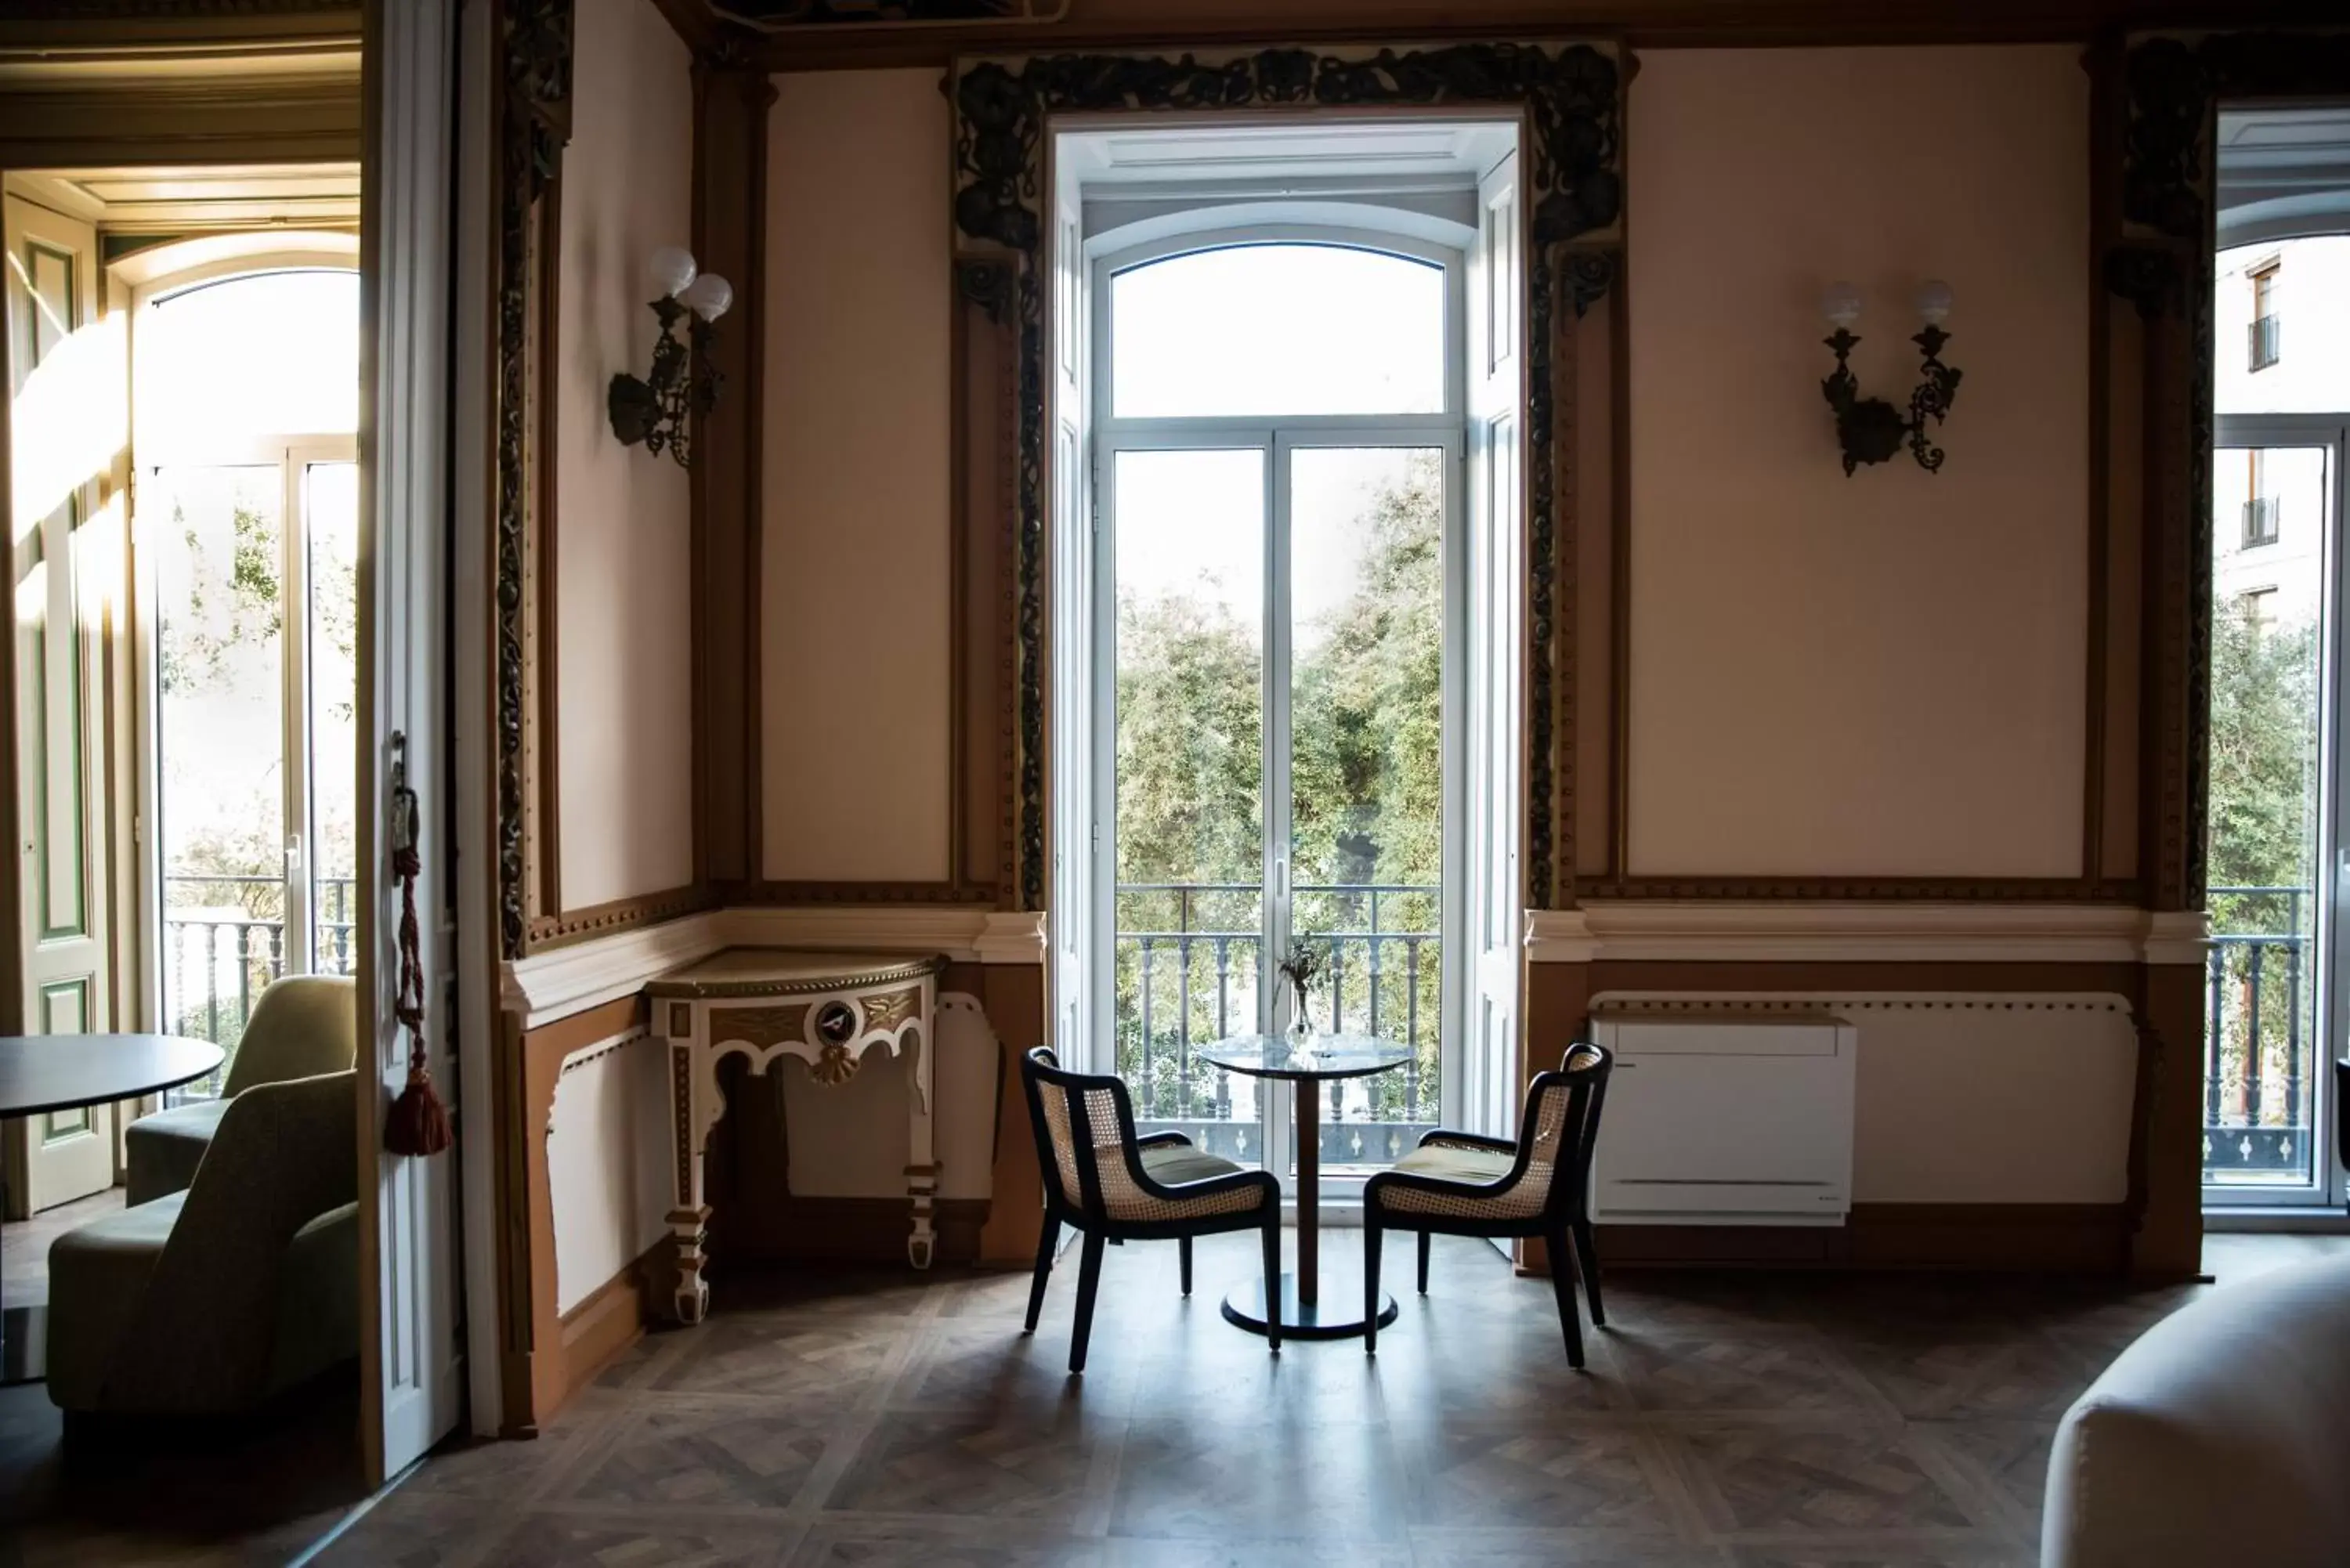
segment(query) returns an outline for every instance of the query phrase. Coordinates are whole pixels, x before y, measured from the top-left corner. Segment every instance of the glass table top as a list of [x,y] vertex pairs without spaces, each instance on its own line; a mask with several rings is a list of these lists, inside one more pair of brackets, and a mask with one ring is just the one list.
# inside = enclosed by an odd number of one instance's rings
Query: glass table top
[[1234,1072],[1263,1077],[1299,1080],[1338,1078],[1371,1075],[1402,1066],[1416,1055],[1411,1045],[1368,1036],[1316,1034],[1299,1037],[1282,1035],[1235,1035],[1193,1050],[1195,1057]]

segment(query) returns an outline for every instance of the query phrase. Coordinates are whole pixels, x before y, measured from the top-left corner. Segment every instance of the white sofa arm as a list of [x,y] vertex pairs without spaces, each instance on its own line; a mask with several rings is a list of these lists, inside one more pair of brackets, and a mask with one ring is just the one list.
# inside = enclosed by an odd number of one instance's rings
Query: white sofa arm
[[2123,1353],[2066,1414],[2052,1449],[2043,1528],[2042,1568],[2209,1568],[2232,1563],[2274,1568],[2319,1568],[2350,1560],[2350,1258],[2284,1269],[2210,1293],[2159,1323]]

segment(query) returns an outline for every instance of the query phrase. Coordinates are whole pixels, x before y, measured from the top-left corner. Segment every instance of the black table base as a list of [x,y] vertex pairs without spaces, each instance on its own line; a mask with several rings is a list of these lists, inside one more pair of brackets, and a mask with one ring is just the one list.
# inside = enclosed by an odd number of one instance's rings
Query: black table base
[[36,1304],[6,1309],[0,1316],[0,1388],[45,1380],[46,1376],[47,1307]]
[[[1349,1292],[1344,1302],[1324,1301],[1306,1303],[1298,1298],[1296,1275],[1285,1272],[1279,1278],[1280,1305],[1278,1321],[1284,1339],[1324,1340],[1362,1336],[1367,1329],[1358,1292]],[[1267,1332],[1266,1296],[1262,1279],[1233,1288],[1224,1298],[1221,1310],[1225,1320],[1259,1335]],[[1395,1322],[1399,1309],[1393,1296],[1382,1291],[1378,1323],[1382,1328]]]

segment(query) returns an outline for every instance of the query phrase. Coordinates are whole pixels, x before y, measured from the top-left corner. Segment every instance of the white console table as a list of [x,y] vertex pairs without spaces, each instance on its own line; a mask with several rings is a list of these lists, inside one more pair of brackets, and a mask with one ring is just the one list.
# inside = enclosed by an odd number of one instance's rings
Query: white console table
[[933,1130],[933,1019],[941,958],[737,947],[647,984],[652,1033],[669,1043],[676,1203],[669,1217],[678,1268],[675,1316],[684,1324],[699,1323],[708,1308],[709,1289],[702,1276],[710,1209],[705,1199],[704,1157],[709,1133],[723,1111],[716,1064],[729,1053],[743,1054],[753,1075],[764,1074],[779,1057],[797,1058],[818,1085],[838,1085],[856,1075],[868,1050],[883,1045],[893,1054],[910,1054],[908,1192],[913,1208],[907,1252],[915,1268],[929,1268],[933,1257],[932,1201],[939,1184]]

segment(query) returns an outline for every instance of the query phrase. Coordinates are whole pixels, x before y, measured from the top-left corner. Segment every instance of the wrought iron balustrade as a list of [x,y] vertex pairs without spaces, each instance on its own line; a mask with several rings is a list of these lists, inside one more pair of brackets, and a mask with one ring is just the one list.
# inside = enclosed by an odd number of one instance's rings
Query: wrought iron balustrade
[[2281,529],[2281,509],[2278,498],[2263,496],[2249,499],[2241,504],[2241,544],[2247,548],[2278,542]]
[[[233,1053],[258,993],[285,972],[286,959],[283,878],[262,876],[170,875],[162,878],[164,894],[162,968],[165,1027],[174,1033],[213,1042]],[[355,964],[355,877],[321,877],[316,882],[315,973],[350,974]],[[180,1099],[204,1098],[218,1093],[221,1073],[177,1090]]]
[[2250,370],[2256,372],[2277,363],[2281,357],[2281,317],[2272,312],[2256,317],[2250,323],[2248,334],[2248,362]]
[[2290,887],[2215,887],[2210,890],[2216,930],[2207,960],[2206,1038],[2204,1044],[2204,1159],[2207,1182],[2287,1185],[2314,1179],[2315,1154],[2311,1102],[2315,1050],[2314,985],[2310,968],[2314,909],[2309,888]]
[[[1117,886],[1115,1005],[1118,1070],[1129,1085],[1144,1131],[1180,1130],[1213,1153],[1253,1163],[1260,1156],[1254,1083],[1197,1059],[1197,1047],[1259,1027],[1261,988],[1270,974],[1261,927],[1263,889],[1254,883],[1130,883]],[[1385,1165],[1410,1150],[1421,1131],[1436,1126],[1440,1089],[1438,1049],[1441,952],[1438,888],[1430,884],[1300,884],[1292,888],[1293,948],[1316,949],[1324,958],[1324,975],[1312,989],[1311,1023],[1319,1032],[1376,1034],[1411,1045],[1414,1058],[1396,1073],[1330,1083],[1321,1137],[1321,1156],[1329,1167]]]

